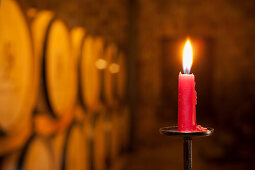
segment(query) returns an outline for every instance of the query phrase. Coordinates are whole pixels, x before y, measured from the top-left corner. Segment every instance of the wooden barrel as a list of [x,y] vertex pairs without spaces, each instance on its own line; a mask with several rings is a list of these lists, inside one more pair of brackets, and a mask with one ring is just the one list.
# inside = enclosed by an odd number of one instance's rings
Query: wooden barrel
[[54,162],[51,147],[48,140],[44,138],[34,136],[29,139],[24,148],[20,151],[18,151],[6,156],[3,160],[1,164],[1,169],[8,170],[14,170],[18,169],[25,170],[54,170]]
[[82,103],[86,108],[89,112],[94,112],[99,110],[102,106],[102,95],[102,80],[101,76],[102,72],[106,67],[106,63],[103,57],[104,41],[100,38],[95,38],[91,36],[87,36],[84,40],[84,42],[82,48],[82,53],[80,63],[80,77],[81,97]]
[[54,17],[53,13],[47,11],[39,12],[33,21],[32,26],[32,30],[34,39],[35,49],[35,54],[41,58],[42,68],[40,69],[41,73],[40,93],[38,97],[37,108],[37,112],[51,112],[56,117],[58,117],[71,112],[76,102],[77,88],[77,71],[75,65],[75,60],[72,55],[71,42],[70,35],[68,29],[65,24],[61,20]]
[[112,112],[110,123],[111,123],[111,134],[110,132],[111,138],[111,143],[110,141],[111,147],[110,145],[111,151],[111,158],[112,162],[116,162],[114,161],[118,160],[122,147],[122,135],[121,135],[123,132],[121,119],[121,115],[117,113],[116,114],[117,110],[115,110],[113,114]]
[[[66,143],[68,139],[70,132],[70,126],[72,126],[72,122],[75,121],[73,118],[66,117],[64,116],[57,122],[58,129],[53,136],[52,134],[50,141],[53,149],[53,153],[55,162],[54,167],[55,170],[63,170],[63,161],[67,158],[63,156],[65,153]],[[85,115],[84,113],[80,113],[81,111],[80,107],[76,107],[73,115],[65,115],[68,116],[72,116],[77,115],[79,116],[74,116],[81,122],[85,121],[84,116]]]
[[117,63],[119,66],[119,71],[117,75],[117,92],[118,98],[120,103],[124,104],[126,102],[127,92],[127,71],[126,60],[122,52],[121,51],[118,55],[117,59]]
[[63,162],[62,169],[65,170],[88,170],[89,168],[88,154],[87,139],[84,133],[83,126],[79,124],[73,124],[70,128],[67,133],[67,137],[64,150],[63,159],[64,160]]
[[99,113],[101,114],[95,115],[93,116],[92,121],[92,138],[93,146],[92,144],[93,152],[92,150],[93,154],[92,161],[93,169],[98,170],[106,170],[108,165],[107,160],[108,162],[107,153],[107,141],[106,134],[107,128],[105,123],[105,118],[104,114]]
[[57,133],[53,136],[52,137],[50,140],[50,142],[52,146],[54,161],[54,170],[62,170],[61,167],[62,169],[63,160],[64,148],[67,132],[67,130],[63,129],[65,130],[62,130]]
[[121,135],[120,133],[121,137],[121,146],[123,151],[127,151],[129,148],[129,146],[131,141],[130,137],[131,133],[131,117],[129,107],[126,105],[124,105],[124,106],[120,108],[120,123]]
[[1,2],[0,19],[0,87],[0,127],[1,131],[7,134],[20,129],[24,129],[24,126],[28,126],[28,122],[30,122],[30,118],[31,112],[34,106],[36,88],[35,90],[35,59],[33,55],[33,49],[31,36],[29,28],[26,20],[23,13],[18,5],[16,1],[10,0],[4,0]]
[[52,151],[49,143],[46,139],[42,138],[38,137],[40,138],[35,138],[25,146],[25,149],[22,154],[19,161],[19,165],[17,165],[23,168],[21,169],[28,170],[36,170],[34,169],[41,170],[53,170],[54,168],[54,163],[52,155]]
[[5,154],[23,146],[31,133],[31,115],[35,102],[37,89],[36,88],[37,81],[36,80],[37,75],[36,72],[36,59],[33,54],[33,46],[31,37],[31,33],[28,26],[27,21],[22,10],[16,2],[12,0],[2,0],[0,10],[0,83],[0,147],[0,154]]
[[75,63],[76,61],[75,65],[77,66],[77,62],[78,62],[81,56],[81,53],[82,43],[84,39],[85,34],[86,32],[84,28],[80,27],[76,27],[72,28],[71,32],[70,32],[72,44],[72,50],[73,56],[75,59]]
[[117,53],[117,47],[113,44],[108,44],[105,51],[104,56],[107,63],[107,69],[105,69],[104,76],[104,94],[106,101],[106,102],[109,107],[113,107],[116,103],[117,98],[116,93],[117,84],[115,76],[119,71],[119,65],[114,61],[116,61]]

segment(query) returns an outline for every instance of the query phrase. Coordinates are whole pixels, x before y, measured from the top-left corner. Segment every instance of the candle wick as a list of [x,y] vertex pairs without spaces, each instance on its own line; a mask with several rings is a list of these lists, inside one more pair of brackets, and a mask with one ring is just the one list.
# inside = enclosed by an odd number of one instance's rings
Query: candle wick
[[189,69],[185,68],[184,70],[184,74],[189,74],[190,73]]

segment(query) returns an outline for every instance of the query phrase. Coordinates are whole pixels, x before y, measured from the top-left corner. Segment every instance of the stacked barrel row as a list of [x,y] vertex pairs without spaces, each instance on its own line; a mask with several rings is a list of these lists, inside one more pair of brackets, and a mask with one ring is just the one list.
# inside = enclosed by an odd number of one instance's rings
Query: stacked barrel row
[[101,37],[91,35],[82,27],[70,28],[50,11],[38,11],[31,9],[26,12],[13,0],[2,0],[0,8],[0,169],[12,170],[16,169],[31,170],[65,170],[69,169],[76,170],[105,170],[111,167],[127,149],[129,144],[130,122],[129,108],[126,99],[126,59],[123,54],[114,43],[107,42]]

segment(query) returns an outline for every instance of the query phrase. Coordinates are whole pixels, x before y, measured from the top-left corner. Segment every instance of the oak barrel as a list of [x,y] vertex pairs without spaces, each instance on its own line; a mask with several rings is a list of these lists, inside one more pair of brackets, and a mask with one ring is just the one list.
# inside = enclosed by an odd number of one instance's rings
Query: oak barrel
[[106,67],[106,62],[103,58],[104,42],[102,38],[97,37],[87,36],[84,40],[83,46],[82,47],[80,63],[80,79],[81,95],[81,99],[83,104],[89,112],[94,112],[99,110],[102,106],[102,80],[101,75],[102,77],[102,72]]
[[56,118],[65,114],[69,114],[74,107],[76,102],[77,88],[77,71],[75,65],[75,59],[72,55],[71,40],[69,31],[67,27],[63,21],[55,17],[53,13],[48,11],[39,12],[33,21],[32,26],[33,38],[34,36],[35,51],[36,55],[40,57],[42,65],[40,70],[41,76],[40,93],[38,97],[37,108],[37,112],[48,112],[52,113]]
[[48,139],[42,137],[36,136],[32,136],[27,142],[25,146],[22,149],[12,153],[6,156],[2,161],[1,165],[1,169],[6,170],[18,170],[16,169],[23,170],[54,170],[54,161],[52,153],[51,146],[48,140]]
[[78,124],[74,123],[69,129],[67,133],[67,136],[64,148],[62,169],[65,170],[88,170],[89,168],[88,151],[87,136],[86,138],[83,128],[84,127],[80,124]]
[[116,62],[117,52],[117,48],[114,44],[110,43],[111,44],[108,44],[105,50],[104,56],[107,63],[107,69],[105,69],[104,76],[104,94],[107,106],[110,107],[114,107],[115,104],[116,106],[117,97],[116,93],[117,87],[116,75],[119,71],[119,66]]
[[105,118],[105,114],[101,113],[96,114],[91,118],[92,128],[92,132],[93,152],[92,150],[93,154],[92,160],[93,166],[95,170],[106,170],[108,166],[109,162],[107,162],[109,157],[107,159],[107,138],[106,134],[108,126],[107,128],[107,126]]
[[33,55],[33,48],[31,36],[31,33],[28,26],[27,21],[22,10],[16,2],[12,0],[2,0],[1,4],[0,17],[0,87],[0,129],[2,133],[8,134],[12,133],[21,129],[25,129],[30,123],[30,119],[32,108],[33,110],[36,95],[36,91],[35,87],[36,83],[35,66],[35,59]]
[[86,32],[84,28],[80,27],[76,27],[72,28],[70,32],[72,44],[72,53],[76,63],[74,64],[77,66],[79,59],[81,56],[81,50],[83,41],[86,34]]
[[68,130],[64,129],[60,131],[53,136],[52,137],[50,140],[50,142],[52,146],[54,161],[54,169],[57,170],[62,170],[63,158],[65,143],[66,139],[67,131]]
[[[75,115],[71,115],[67,114],[67,115],[63,117],[59,120],[57,124],[58,128],[54,135],[52,135],[50,141],[53,149],[54,161],[55,159],[54,165],[54,169],[57,170],[64,170],[61,168],[65,167],[63,165],[63,160],[64,162],[66,157],[62,156],[65,154],[65,150],[67,141],[70,136],[70,126],[72,126],[72,122],[74,121],[73,116]],[[76,108],[74,111],[75,113],[73,114],[76,114],[77,110]],[[83,113],[82,116],[84,115]],[[68,117],[71,116],[73,117]]]
[[35,138],[30,141],[29,142],[27,146],[25,146],[25,150],[23,152],[19,161],[20,161],[18,166],[21,166],[23,170],[46,170],[53,170],[54,168],[54,164],[52,152],[51,147],[48,140],[43,138],[37,137],[39,138]]
[[123,132],[122,126],[121,128],[123,122],[121,122],[121,118],[120,114],[116,113],[118,111],[116,110],[115,109],[111,115],[111,121],[110,119],[111,127],[111,143],[110,149],[111,147],[111,159],[114,163],[117,160],[120,154],[122,147],[122,135],[121,135]]

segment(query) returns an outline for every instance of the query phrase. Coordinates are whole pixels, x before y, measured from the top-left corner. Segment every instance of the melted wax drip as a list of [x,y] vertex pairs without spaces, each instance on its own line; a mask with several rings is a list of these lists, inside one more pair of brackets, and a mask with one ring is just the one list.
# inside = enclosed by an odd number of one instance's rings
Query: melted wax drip
[[197,131],[207,131],[208,129],[201,126],[202,125],[197,125],[196,128]]

